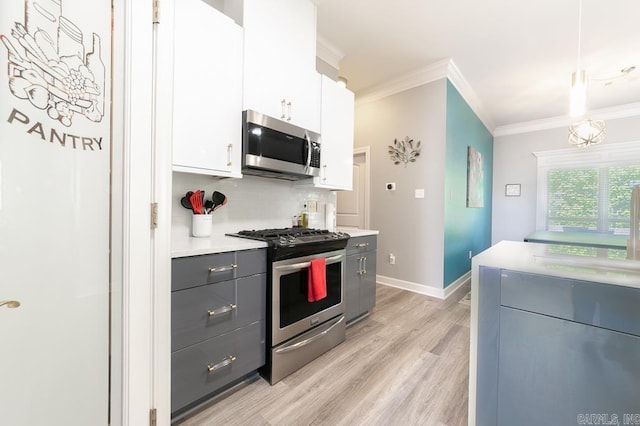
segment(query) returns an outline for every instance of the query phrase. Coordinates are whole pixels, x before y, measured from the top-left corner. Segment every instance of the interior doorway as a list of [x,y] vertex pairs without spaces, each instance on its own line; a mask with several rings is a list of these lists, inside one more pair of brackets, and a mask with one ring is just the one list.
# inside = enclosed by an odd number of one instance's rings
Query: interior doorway
[[370,175],[370,147],[354,148],[353,159],[353,187],[352,191],[338,191],[337,196],[336,221],[338,227],[346,228],[365,229],[369,229],[369,223],[370,217],[369,213]]

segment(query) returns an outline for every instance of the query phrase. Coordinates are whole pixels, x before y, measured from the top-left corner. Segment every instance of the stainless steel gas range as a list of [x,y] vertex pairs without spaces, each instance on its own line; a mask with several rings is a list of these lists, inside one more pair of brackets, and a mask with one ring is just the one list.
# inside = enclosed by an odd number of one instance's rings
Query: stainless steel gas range
[[[245,231],[229,235],[268,242],[267,257],[268,264],[267,313],[267,364],[259,371],[270,383],[274,384],[306,364],[345,340],[345,318],[344,284],[346,255],[345,248],[349,238],[348,234],[323,230],[296,227],[292,228]],[[310,303],[307,297],[310,262],[321,258],[325,259],[326,283],[326,297]]]

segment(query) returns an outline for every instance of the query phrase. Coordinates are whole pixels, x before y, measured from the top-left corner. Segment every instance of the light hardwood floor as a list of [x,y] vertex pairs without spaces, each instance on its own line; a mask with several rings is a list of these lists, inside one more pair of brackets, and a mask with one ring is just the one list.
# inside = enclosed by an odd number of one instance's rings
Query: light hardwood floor
[[468,304],[458,303],[469,291],[468,285],[459,289],[445,301],[382,285],[377,286],[377,305],[370,316],[347,329],[346,341],[273,386],[261,379],[245,387],[228,397],[177,423],[182,426],[251,425],[419,425],[451,426],[467,424],[469,339],[470,308]]

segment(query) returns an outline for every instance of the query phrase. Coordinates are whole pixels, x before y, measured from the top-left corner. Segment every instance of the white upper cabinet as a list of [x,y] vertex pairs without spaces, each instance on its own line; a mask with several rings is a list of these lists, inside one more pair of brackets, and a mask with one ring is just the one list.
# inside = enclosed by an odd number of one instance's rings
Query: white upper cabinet
[[201,0],[180,0],[175,3],[175,33],[173,97],[173,170],[178,171],[230,177],[241,177],[241,160],[242,138],[241,125],[242,113],[242,47],[243,37],[242,28],[229,18]]
[[320,129],[320,77],[316,70],[316,6],[308,0],[244,0],[242,16],[244,31],[244,109],[251,109],[283,120],[318,133]]
[[322,79],[321,114],[321,176],[313,179],[316,187],[341,190],[352,190],[354,129],[354,94],[331,79],[323,75]]

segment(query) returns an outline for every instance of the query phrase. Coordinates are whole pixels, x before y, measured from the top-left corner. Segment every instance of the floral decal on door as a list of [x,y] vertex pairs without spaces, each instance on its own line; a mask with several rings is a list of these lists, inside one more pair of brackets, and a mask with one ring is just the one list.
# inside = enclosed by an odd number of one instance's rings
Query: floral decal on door
[[94,32],[90,38],[90,43],[87,48],[84,33],[77,25],[62,14],[63,8],[63,0],[26,0],[25,5],[24,23],[16,21],[9,36],[0,33],[0,39],[8,52],[9,91],[17,98],[30,102],[32,106],[45,111],[49,117],[67,127],[71,126],[75,115],[80,115],[93,122],[100,122],[105,114],[106,71],[102,56],[101,37]]

